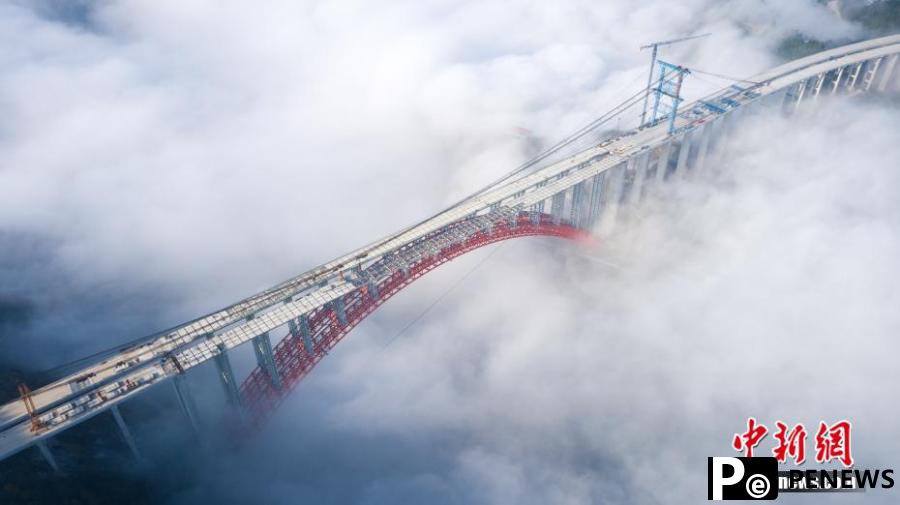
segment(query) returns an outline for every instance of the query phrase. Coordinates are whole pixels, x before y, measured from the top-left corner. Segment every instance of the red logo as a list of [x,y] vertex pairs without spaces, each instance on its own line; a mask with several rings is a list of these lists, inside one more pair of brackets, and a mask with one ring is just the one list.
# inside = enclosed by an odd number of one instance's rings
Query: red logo
[[[851,435],[852,425],[848,420],[842,420],[830,425],[822,421],[819,425],[815,438],[815,460],[819,463],[828,463],[832,461],[839,461],[844,467],[851,467],[853,463],[851,448]],[[807,431],[802,423],[798,423],[791,427],[781,421],[776,421],[775,426],[774,438],[777,442],[777,446],[771,451],[778,462],[785,463],[790,458],[798,465],[803,463],[806,459],[806,447]],[[744,452],[746,457],[754,456],[754,450],[769,432],[768,428],[752,417],[748,418],[746,431],[733,435],[732,446],[736,451]]]
[[787,425],[780,421],[776,421],[777,432],[773,435],[778,442],[778,446],[773,450],[773,454],[778,462],[785,463],[788,457],[792,458],[797,465],[801,464],[806,460],[805,445],[807,433],[802,423],[797,423],[789,432]]
[[840,461],[843,466],[848,467],[852,466],[853,460],[851,453],[851,422],[844,420],[829,426],[824,422],[820,422],[819,428],[816,434],[816,461],[820,463],[825,463],[835,460]]
[[756,420],[751,417],[747,423],[747,431],[742,434],[735,434],[733,439],[732,446],[736,451],[746,451],[746,457],[753,457],[753,448],[757,446],[768,433],[768,429],[763,424],[757,424]]

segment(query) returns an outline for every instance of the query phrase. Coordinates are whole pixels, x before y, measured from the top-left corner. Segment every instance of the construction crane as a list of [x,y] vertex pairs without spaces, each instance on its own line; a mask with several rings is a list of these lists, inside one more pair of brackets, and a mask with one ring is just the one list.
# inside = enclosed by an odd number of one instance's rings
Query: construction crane
[[690,70],[684,67],[666,62],[662,60],[658,60],[659,67],[659,76],[658,83],[654,89],[655,98],[650,122],[655,123],[658,117],[658,113],[661,105],[666,106],[662,102],[664,97],[669,101],[669,111],[663,117],[668,117],[668,132],[671,136],[674,132],[674,122],[677,114],[678,106],[682,100],[680,93],[682,83],[684,75],[689,74]]
[[646,123],[646,117],[649,99],[649,94],[653,79],[654,68],[656,63],[658,51],[658,47],[698,38],[709,36],[711,33],[704,33],[702,34],[692,35],[669,40],[653,42],[640,47],[640,50],[651,48],[651,59],[647,87],[646,87],[642,113],[641,120],[641,127]]

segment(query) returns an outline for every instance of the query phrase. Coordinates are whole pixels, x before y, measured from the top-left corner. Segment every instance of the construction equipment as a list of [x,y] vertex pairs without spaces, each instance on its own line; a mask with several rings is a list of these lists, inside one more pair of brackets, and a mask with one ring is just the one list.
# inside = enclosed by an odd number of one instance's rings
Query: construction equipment
[[689,40],[700,38],[711,35],[710,33],[705,33],[701,34],[693,35],[662,41],[652,42],[640,47],[641,51],[648,48],[652,49],[651,54],[650,68],[647,82],[641,119],[641,127],[646,123],[646,118],[650,92],[653,79],[654,68],[656,64],[659,47]]
[[24,383],[18,383],[18,390],[27,412],[31,421],[31,431],[36,432],[42,427],[39,419],[36,414],[36,410],[34,402],[31,396],[31,389]]

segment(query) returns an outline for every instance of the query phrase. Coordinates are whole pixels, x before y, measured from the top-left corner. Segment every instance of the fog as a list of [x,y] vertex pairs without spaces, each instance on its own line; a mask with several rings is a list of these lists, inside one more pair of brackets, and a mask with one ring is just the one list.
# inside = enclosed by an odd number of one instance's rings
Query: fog
[[[864,30],[815,2],[556,2],[549,4],[414,2],[274,2],[263,9],[199,2],[102,2],[64,10],[52,2],[0,7],[1,34],[0,225],[3,306],[24,307],[29,324],[1,324],[3,359],[16,368],[40,370],[201,314],[415,221],[516,166],[540,143],[550,144],[642,87],[648,56],[638,45],[690,32],[713,32],[710,37],[663,50],[664,59],[727,75],[747,76],[778,63],[778,42],[795,31],[819,40],[840,41],[867,36]],[[654,195],[593,249],[526,238],[445,266],[394,299],[346,339],[294,393],[263,432],[236,450],[212,449],[177,491],[163,490],[160,500],[175,503],[418,503],[678,503],[705,499],[706,456],[731,454],[730,440],[751,415],[768,424],[853,419],[856,458],[862,467],[891,467],[899,454],[891,429],[896,410],[887,402],[896,384],[898,269],[898,113],[894,103],[859,100],[825,103],[820,110],[786,119],[773,114],[748,118],[708,164],[710,171]],[[138,426],[139,440],[156,452],[199,452],[194,446],[155,444],[155,432],[180,422],[175,414]],[[209,380],[194,384],[212,426],[220,391]],[[699,76],[686,84],[687,96],[699,96],[726,83]],[[456,284],[440,303],[399,336],[398,332]],[[873,491],[865,500],[887,503],[892,493]],[[152,466],[141,473],[149,480],[166,469]],[[617,127],[633,126],[634,110]]]
[[[18,296],[60,306],[73,291],[94,298],[113,290],[117,295],[96,305],[116,314],[84,318],[82,308],[40,311],[46,318],[11,350],[17,361],[52,348],[62,355],[47,357],[41,367],[144,334],[155,320],[166,326],[214,309],[422,218],[515,166],[531,153],[533,141],[549,144],[610,108],[642,86],[648,57],[639,44],[687,32],[713,31],[715,38],[664,49],[661,56],[728,75],[748,75],[776,63],[770,50],[782,36],[801,29],[810,36],[836,40],[860,35],[860,30],[812,2],[608,2],[570,2],[516,6],[502,2],[441,3],[273,2],[264,9],[202,2],[108,2],[69,4],[51,1],[3,4],[2,91],[4,114],[0,152],[0,229],[7,241],[40,258],[36,266],[16,259],[11,268]],[[697,96],[725,83],[698,77],[684,92]],[[147,310],[119,304],[147,297],[155,302]],[[40,286],[31,286],[30,276],[45,276]],[[637,110],[617,126],[633,125]]]

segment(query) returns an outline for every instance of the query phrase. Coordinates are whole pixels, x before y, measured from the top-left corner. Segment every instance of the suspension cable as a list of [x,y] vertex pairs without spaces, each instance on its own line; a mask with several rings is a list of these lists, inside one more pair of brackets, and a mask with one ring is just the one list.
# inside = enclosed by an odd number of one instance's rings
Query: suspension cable
[[700,70],[689,66],[689,70],[693,73],[703,74],[731,81],[748,83],[756,85],[762,84],[761,82],[745,79],[738,78],[721,74]]
[[[468,201],[493,189],[512,178],[531,168],[576,142],[623,113],[640,102],[648,88],[644,87],[595,119],[586,124],[535,156],[523,163],[493,182],[435,214],[371,243],[362,249],[373,248],[395,236],[421,225],[428,221],[460,206]],[[40,375],[49,375],[72,368],[77,365],[90,361],[96,362],[120,352],[137,344],[143,343],[186,326],[189,322],[174,327],[132,340],[72,361],[39,372]],[[743,82],[758,85],[763,83],[755,81],[733,77],[706,71],[690,68],[692,72],[708,75],[735,82]],[[158,346],[154,346],[146,350],[151,353]],[[221,311],[216,311],[197,319],[212,315]]]
[[[416,227],[446,212],[453,210],[471,199],[484,193],[494,188],[553,155],[587,135],[634,105],[642,98],[647,88],[643,88],[598,117],[514,169],[488,185],[456,202],[449,207],[416,223],[372,243],[364,248],[375,247],[393,237]],[[96,363],[123,351],[135,345],[147,342],[183,327],[191,323],[189,322],[177,326],[129,341],[75,360],[70,361],[42,371],[37,374],[44,376],[52,376],[88,362]],[[145,350],[147,352],[152,352],[165,343],[160,343]],[[212,315],[221,311],[216,311],[197,319]]]

